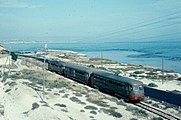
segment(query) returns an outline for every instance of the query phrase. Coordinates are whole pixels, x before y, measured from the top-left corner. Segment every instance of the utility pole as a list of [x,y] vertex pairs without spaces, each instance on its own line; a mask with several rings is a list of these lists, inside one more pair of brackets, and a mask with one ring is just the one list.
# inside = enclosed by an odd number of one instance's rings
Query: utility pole
[[101,50],[101,66],[103,69],[103,54]]
[[164,59],[162,57],[162,83],[163,85],[164,75]]
[[8,66],[9,70],[8,73],[10,73],[10,69],[11,65],[10,67],[11,63],[11,48],[10,46],[9,53],[9,68]]
[[[46,57],[44,56],[43,70],[43,100],[45,100],[45,67]],[[47,45],[46,43],[44,47],[44,51],[46,54]]]

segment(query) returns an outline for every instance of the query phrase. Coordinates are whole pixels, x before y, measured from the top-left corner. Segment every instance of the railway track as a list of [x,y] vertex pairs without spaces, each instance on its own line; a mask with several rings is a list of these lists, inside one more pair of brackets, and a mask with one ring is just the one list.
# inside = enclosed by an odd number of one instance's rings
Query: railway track
[[135,105],[142,108],[155,114],[165,119],[170,120],[181,120],[181,118],[175,116],[167,113],[157,108],[142,102],[138,102],[140,103],[134,103],[134,105]]

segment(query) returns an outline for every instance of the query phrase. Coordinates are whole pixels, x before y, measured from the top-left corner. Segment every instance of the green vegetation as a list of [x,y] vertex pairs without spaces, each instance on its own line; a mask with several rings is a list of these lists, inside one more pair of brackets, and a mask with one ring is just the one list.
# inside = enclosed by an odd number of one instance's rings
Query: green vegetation
[[115,107],[110,107],[110,109],[111,109],[115,110],[119,108]]
[[148,86],[151,87],[157,87],[159,86],[154,83],[149,83]]
[[38,108],[39,108],[39,104],[37,103],[33,103],[32,106],[32,110],[34,110]]
[[54,106],[65,107],[67,106],[65,104],[61,104],[57,103],[58,104],[54,104]]
[[65,91],[63,90],[59,90],[59,93],[65,93]]
[[85,105],[87,103],[83,102],[76,97],[70,97],[70,100],[79,104]]
[[138,120],[136,118],[132,118],[129,120]]
[[18,57],[17,53],[16,55],[15,52],[11,52],[10,55],[11,55],[13,60],[17,61]]
[[117,118],[121,118],[123,116],[121,114],[112,109],[110,109],[100,108],[99,112],[103,111],[104,113],[112,116]]
[[95,66],[91,64],[92,65],[89,65],[86,67],[95,68]]
[[10,89],[8,89],[4,92],[7,93],[12,90]]
[[90,113],[96,115],[98,113],[95,111],[90,111]]
[[4,116],[4,106],[0,104],[0,116]]
[[130,111],[134,114],[132,115],[144,116],[142,117],[147,117],[148,115],[146,112],[146,111],[130,106],[127,106],[126,109],[128,111]]
[[57,93],[55,93],[53,94],[59,96],[61,94]]
[[82,94],[77,92],[72,94],[74,94],[74,95],[78,97],[82,97]]
[[87,102],[88,100],[89,102],[97,105],[103,107],[109,107],[109,104],[108,106],[107,102],[100,100],[94,100],[90,98],[87,98]]
[[58,80],[50,81],[47,80],[46,83],[47,87],[52,88],[61,88],[69,86],[68,85],[66,82]]
[[143,71],[136,71],[132,73],[136,74],[141,74],[145,72]]
[[13,87],[18,84],[15,82],[11,82],[10,81],[9,86]]
[[150,120],[164,120],[160,117],[155,117]]
[[98,110],[98,108],[94,106],[89,105],[83,108],[86,108],[84,109],[94,110]]
[[80,110],[80,112],[85,112],[85,110]]
[[180,81],[181,81],[181,77],[180,77],[178,78],[176,79]]
[[63,98],[68,98],[69,94],[66,94],[61,97]]

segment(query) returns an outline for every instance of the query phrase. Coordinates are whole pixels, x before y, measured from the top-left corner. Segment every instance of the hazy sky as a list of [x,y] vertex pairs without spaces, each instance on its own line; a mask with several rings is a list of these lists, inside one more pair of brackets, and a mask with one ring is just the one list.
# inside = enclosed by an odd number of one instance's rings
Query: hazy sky
[[181,10],[181,0],[0,0],[0,41],[11,40],[52,40],[56,40],[60,42],[83,41],[89,42],[102,41],[135,41],[170,40],[181,40],[181,32]]

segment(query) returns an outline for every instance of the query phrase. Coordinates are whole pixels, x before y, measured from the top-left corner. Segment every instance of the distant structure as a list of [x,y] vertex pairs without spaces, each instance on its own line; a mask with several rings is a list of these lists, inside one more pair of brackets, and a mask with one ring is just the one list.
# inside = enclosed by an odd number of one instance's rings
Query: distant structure
[[0,51],[5,50],[5,49],[0,43]]
[[9,55],[9,51],[5,49],[1,44],[0,47],[0,65],[6,65],[11,64],[11,56]]

